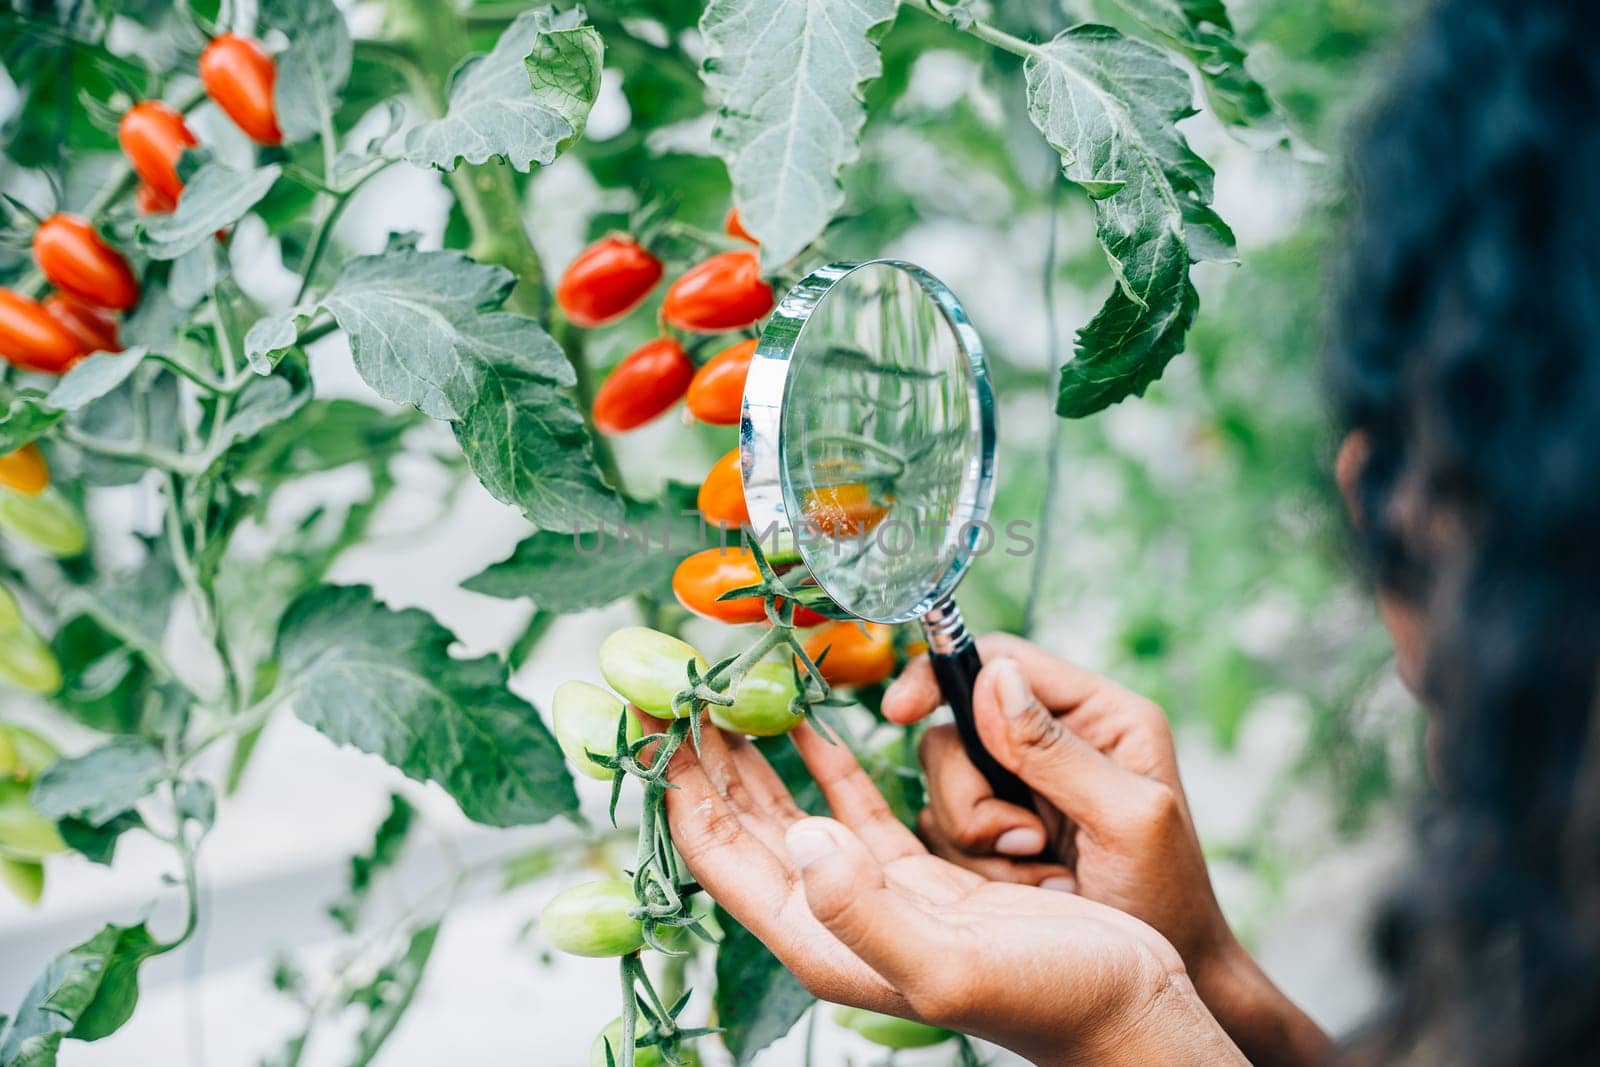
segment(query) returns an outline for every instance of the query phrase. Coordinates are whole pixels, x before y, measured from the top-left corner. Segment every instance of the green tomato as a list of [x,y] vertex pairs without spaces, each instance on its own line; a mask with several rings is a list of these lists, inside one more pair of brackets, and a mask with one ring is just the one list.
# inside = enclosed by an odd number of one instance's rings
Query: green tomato
[[60,836],[54,823],[34,810],[28,800],[29,786],[14,780],[0,780],[0,857],[35,862],[49,855],[65,851],[67,846]]
[[29,781],[51,766],[59,758],[59,750],[47,740],[32,730],[19,726],[3,726],[0,730],[8,734],[10,742],[16,753],[18,777]]
[[[621,1064],[622,1020],[619,1016],[612,1020],[595,1038],[590,1050],[590,1067],[608,1067],[606,1048],[608,1041],[611,1050],[613,1063]],[[659,1046],[636,1047],[635,1067],[667,1067],[668,1063]],[[636,1040],[642,1038],[650,1032],[649,1022],[641,1016],[636,1019]],[[684,1067],[695,1067],[699,1062],[698,1057],[690,1054],[684,1058]]]
[[718,727],[729,732],[765,737],[782,735],[800,723],[804,716],[793,711],[790,705],[796,695],[792,667],[783,663],[771,662],[757,664],[740,680],[733,706],[709,705],[710,720]]
[[626,740],[631,744],[643,736],[642,725],[622,701],[601,687],[582,681],[569,681],[561,685],[554,694],[552,712],[554,734],[562,751],[580,773],[598,780],[611,780],[612,771],[594,762],[588,753],[606,757],[615,757],[618,718],[626,716]]
[[81,555],[87,547],[87,533],[81,517],[69,502],[52,488],[36,496],[29,497],[6,490],[0,490],[0,528],[31,542],[44,551],[58,558],[68,558]]
[[52,695],[59,691],[63,681],[59,663],[47,644],[32,630],[26,626],[0,632],[0,680],[25,690],[47,696]]
[[673,708],[673,697],[689,687],[687,665],[692,659],[702,677],[709,669],[707,662],[692,646],[665,633],[642,627],[628,627],[612,633],[599,648],[600,669],[607,682],[626,699],[648,713],[661,718],[683,717]]
[[0,858],[0,882],[4,882],[19,899],[30,906],[38,903],[43,893],[45,872],[41,863]]
[[877,1045],[896,1050],[928,1047],[941,1043],[957,1036],[954,1032],[905,1019],[857,1008],[839,1006],[834,1009],[833,1018],[837,1024],[856,1033]]
[[622,879],[608,879],[581,884],[561,892],[547,904],[540,917],[541,932],[547,942],[566,953],[588,957],[617,957],[636,951],[644,945],[642,922],[628,913],[638,905],[631,884]]
[[25,626],[25,621],[18,603],[13,595],[4,586],[0,586],[0,634]]

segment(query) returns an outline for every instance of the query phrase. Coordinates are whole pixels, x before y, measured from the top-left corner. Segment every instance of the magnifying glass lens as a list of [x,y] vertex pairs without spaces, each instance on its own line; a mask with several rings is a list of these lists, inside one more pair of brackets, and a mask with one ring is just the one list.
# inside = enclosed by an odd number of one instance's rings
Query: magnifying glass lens
[[873,263],[858,267],[827,290],[809,316],[791,353],[780,437],[785,510],[810,573],[838,604],[862,618],[888,622],[919,617],[950,591],[983,534],[976,525],[986,510],[990,459],[985,447],[981,406],[988,394],[975,388],[972,361],[952,320],[914,273],[895,263]]

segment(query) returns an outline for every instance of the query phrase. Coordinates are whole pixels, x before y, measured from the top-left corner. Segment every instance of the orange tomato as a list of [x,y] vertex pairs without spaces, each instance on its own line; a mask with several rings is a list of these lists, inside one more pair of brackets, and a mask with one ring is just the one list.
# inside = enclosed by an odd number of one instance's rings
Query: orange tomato
[[49,470],[47,462],[36,446],[29,444],[6,455],[0,455],[0,486],[26,496],[37,496],[45,490],[49,483]]
[[845,687],[858,687],[876,684],[886,680],[895,670],[894,627],[884,624],[847,621],[832,621],[813,632],[804,643],[805,652],[814,662],[818,662],[823,676],[829,684]]
[[724,219],[724,232],[728,235],[737,239],[745,241],[753,245],[759,245],[759,241],[745,229],[737,207],[730,207]]
[[743,489],[740,451],[736,446],[715,463],[703,481],[697,497],[697,506],[705,522],[710,525],[736,529],[750,522]]
[[199,73],[207,94],[235,124],[253,140],[263,145],[278,145],[284,140],[274,112],[275,61],[254,41],[234,34],[224,34],[214,39],[204,50],[199,61]]
[[680,343],[673,337],[661,337],[645,343],[625,357],[611,373],[596,394],[593,410],[594,425],[603,433],[616,434],[634,429],[651,421],[666,411],[684,395],[694,374],[694,364]]
[[806,520],[819,532],[833,538],[853,537],[872,531],[889,513],[888,506],[875,502],[865,484],[856,482],[836,485],[814,487],[806,491],[803,510]]
[[177,172],[177,164],[185,148],[198,143],[179,113],[161,102],[152,100],[137,103],[125,113],[119,124],[118,141],[136,173],[158,193],[175,203],[183,188],[183,182]]
[[77,215],[57,213],[44,220],[36,230],[32,243],[33,254],[42,273],[57,287],[83,301],[97,306],[119,310],[131,309],[138,301],[140,288],[127,260],[101,237],[89,221]]
[[[725,601],[718,598],[731,590],[758,585],[762,579],[754,554],[742,546],[707,548],[686,558],[677,566],[672,581],[673,593],[684,608],[700,616],[732,624],[767,622],[763,598],[757,594]],[[826,618],[808,608],[796,606],[793,619],[794,625],[800,627],[813,626]]]
[[669,325],[685,331],[714,333],[741,329],[754,324],[771,310],[775,301],[771,286],[762,277],[755,253],[739,251],[715,255],[692,268],[672,284],[663,300],[662,317]]
[[43,302],[43,306],[49,315],[68,330],[77,340],[83,353],[121,351],[116,321],[106,312],[65,293],[50,294]]
[[59,374],[69,368],[84,352],[79,340],[38,302],[11,289],[0,289],[0,355],[15,365],[26,370]]
[[722,350],[697,371],[687,393],[687,405],[691,414],[701,421],[716,425],[737,425],[740,421],[744,387],[758,343],[757,339],[747,339]]

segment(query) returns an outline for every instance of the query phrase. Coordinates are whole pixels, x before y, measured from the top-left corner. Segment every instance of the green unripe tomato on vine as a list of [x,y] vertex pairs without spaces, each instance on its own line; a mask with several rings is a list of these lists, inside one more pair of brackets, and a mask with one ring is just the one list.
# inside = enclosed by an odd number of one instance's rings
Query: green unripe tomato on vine
[[87,535],[82,519],[74,508],[56,491],[49,489],[40,494],[28,496],[8,491],[0,491],[0,529],[18,536],[57,558],[71,558],[82,554],[87,546]]
[[[595,1038],[591,1046],[589,1059],[590,1067],[609,1067],[606,1051],[608,1041],[611,1050],[612,1063],[621,1064],[622,1018],[616,1017]],[[634,1067],[668,1067],[668,1061],[658,1046],[636,1047]],[[650,1025],[641,1015],[636,1021],[636,1040],[650,1033]],[[691,1054],[684,1058],[682,1067],[697,1067],[699,1058]]]
[[886,1048],[897,1050],[921,1048],[933,1046],[957,1036],[954,1032],[917,1022],[858,1008],[839,1006],[834,1009],[833,1018],[837,1024],[856,1033],[871,1042]]
[[57,831],[55,824],[34,810],[28,799],[29,785],[15,780],[0,780],[0,858],[35,862],[47,856],[64,851],[67,847]]
[[580,773],[598,780],[611,780],[613,772],[591,759],[590,754],[606,757],[615,757],[619,717],[626,719],[626,741],[631,744],[643,736],[642,725],[622,701],[601,687],[582,681],[567,681],[556,690],[552,704],[553,732],[562,751]]
[[58,661],[48,646],[24,619],[16,602],[6,590],[0,587],[0,681],[42,695],[51,695],[59,690],[63,680]]
[[723,730],[760,737],[777,736],[787,732],[802,721],[805,716],[792,710],[792,702],[796,695],[793,670],[787,663],[758,663],[739,681],[733,706],[709,705],[710,721]]
[[[46,739],[33,731],[21,726],[0,726],[0,733],[6,740],[0,744],[0,753],[11,751],[14,762],[9,775],[20,780],[29,781],[53,764],[59,756],[59,750]],[[4,760],[0,757],[0,777],[6,776]]]
[[547,904],[540,917],[541,934],[548,943],[567,954],[589,957],[617,957],[636,951],[644,946],[643,923],[628,913],[638,905],[631,884],[622,879],[607,879],[582,884],[563,891]]
[[670,635],[644,627],[627,627],[612,633],[601,645],[599,652],[600,669],[607,682],[627,700],[650,714],[660,718],[678,718],[687,714],[687,708],[675,709],[672,702],[676,694],[690,687],[686,665],[693,660],[702,677],[710,667],[702,655],[690,645]]

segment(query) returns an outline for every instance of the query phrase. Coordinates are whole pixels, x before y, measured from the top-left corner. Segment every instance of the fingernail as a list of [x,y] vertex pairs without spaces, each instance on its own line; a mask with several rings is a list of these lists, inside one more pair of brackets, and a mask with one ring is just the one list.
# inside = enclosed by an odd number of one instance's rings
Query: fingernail
[[786,835],[786,842],[791,858],[797,867],[802,870],[838,850],[837,844],[827,830],[814,824],[800,823],[791,828]]
[[1045,879],[1039,883],[1040,888],[1054,891],[1070,893],[1075,891],[1076,887],[1075,882],[1072,878],[1060,876]]
[[1006,831],[997,838],[995,844],[996,851],[1003,854],[1017,856],[1029,856],[1038,854],[1044,847],[1043,835],[1037,830],[1032,828],[1018,827]]
[[1004,714],[1009,718],[1020,718],[1033,703],[1033,695],[1026,681],[1014,662],[1009,660],[998,660],[994,665],[997,669],[998,685],[998,695]]

